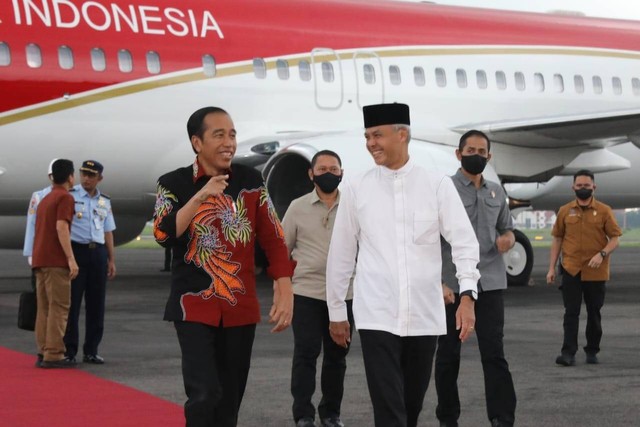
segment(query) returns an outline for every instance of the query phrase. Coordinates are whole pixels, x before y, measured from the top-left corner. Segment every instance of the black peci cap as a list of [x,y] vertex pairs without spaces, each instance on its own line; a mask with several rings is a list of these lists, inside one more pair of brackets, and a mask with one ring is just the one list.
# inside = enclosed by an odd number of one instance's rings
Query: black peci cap
[[409,106],[405,104],[395,103],[391,103],[389,104],[380,104],[365,106],[363,107],[364,123],[364,127],[367,128],[384,125],[395,124],[401,124],[410,125],[410,119]]

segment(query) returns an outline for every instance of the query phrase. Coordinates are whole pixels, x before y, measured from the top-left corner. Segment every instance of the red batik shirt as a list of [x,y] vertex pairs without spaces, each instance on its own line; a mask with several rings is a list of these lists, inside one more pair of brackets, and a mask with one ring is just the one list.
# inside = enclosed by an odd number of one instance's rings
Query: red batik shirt
[[173,250],[171,289],[165,312],[164,319],[170,321],[188,321],[227,327],[254,324],[260,322],[260,311],[256,291],[254,259],[256,238],[266,255],[269,263],[267,274],[274,279],[292,276],[295,265],[289,258],[282,228],[259,172],[252,168],[233,164],[229,173],[229,184],[222,195],[209,198],[200,205],[187,230],[180,237],[176,237],[176,214],[209,180],[196,160],[192,166],[178,169],[159,178],[154,218],[154,237],[158,243]]

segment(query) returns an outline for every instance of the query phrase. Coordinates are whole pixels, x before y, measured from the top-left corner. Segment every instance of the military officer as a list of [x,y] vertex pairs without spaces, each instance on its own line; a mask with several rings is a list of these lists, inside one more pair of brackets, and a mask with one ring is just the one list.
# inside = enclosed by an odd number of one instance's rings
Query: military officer
[[103,165],[93,160],[83,161],[80,171],[81,184],[74,187],[71,192],[75,200],[75,213],[71,228],[72,249],[80,270],[71,287],[71,305],[65,337],[66,357],[74,360],[79,348],[79,335],[78,324],[81,304],[84,295],[86,323],[83,351],[83,359],[84,363],[103,364],[104,360],[98,353],[98,347],[103,336],[106,286],[106,278],[113,278],[116,272],[114,252],[113,233],[115,225],[109,196],[101,192],[97,187],[103,178]]

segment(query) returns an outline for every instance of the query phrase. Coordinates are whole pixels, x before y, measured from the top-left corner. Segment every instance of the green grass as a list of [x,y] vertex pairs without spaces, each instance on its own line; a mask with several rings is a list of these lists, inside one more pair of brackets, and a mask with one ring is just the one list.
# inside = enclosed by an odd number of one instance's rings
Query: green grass
[[157,243],[153,237],[153,229],[152,225],[147,224],[138,238],[122,246],[122,248],[141,249],[162,249],[162,247]]

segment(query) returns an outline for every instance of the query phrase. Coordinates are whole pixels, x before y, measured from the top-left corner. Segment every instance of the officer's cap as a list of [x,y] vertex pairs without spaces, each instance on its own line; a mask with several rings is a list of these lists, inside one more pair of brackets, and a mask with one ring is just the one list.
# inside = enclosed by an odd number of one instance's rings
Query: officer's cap
[[103,170],[104,169],[102,164],[96,161],[92,160],[87,160],[82,163],[82,165],[79,169],[80,171],[95,174],[102,174]]

